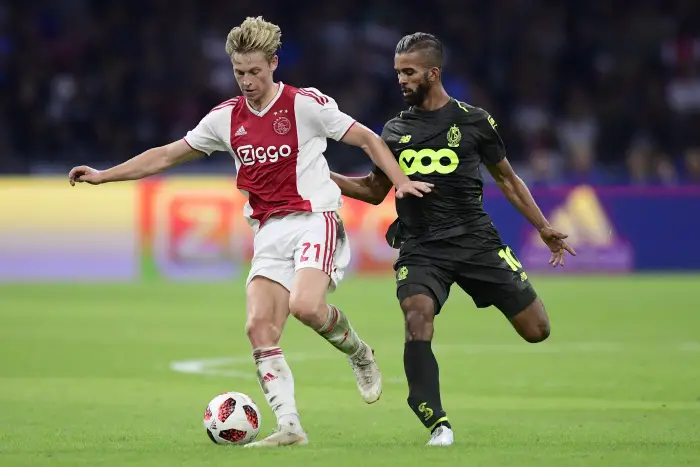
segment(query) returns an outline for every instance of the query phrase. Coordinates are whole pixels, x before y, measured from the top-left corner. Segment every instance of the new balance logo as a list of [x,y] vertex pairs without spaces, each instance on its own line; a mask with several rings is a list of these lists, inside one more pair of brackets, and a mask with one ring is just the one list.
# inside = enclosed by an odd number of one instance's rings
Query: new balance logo
[[247,133],[244,127],[242,126],[235,132],[234,136],[243,136],[247,134]]
[[268,383],[276,379],[277,379],[277,377],[269,372],[263,377],[263,383]]

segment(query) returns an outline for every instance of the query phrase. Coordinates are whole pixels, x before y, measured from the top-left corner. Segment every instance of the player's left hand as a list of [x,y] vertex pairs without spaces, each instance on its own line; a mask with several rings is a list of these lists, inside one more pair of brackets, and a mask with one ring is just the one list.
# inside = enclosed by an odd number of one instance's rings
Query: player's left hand
[[550,227],[546,227],[539,231],[542,240],[549,248],[552,253],[549,264],[555,267],[560,265],[563,267],[565,264],[565,258],[567,252],[573,256],[577,256],[575,250],[564,241],[569,236]]
[[398,187],[395,196],[399,199],[403,198],[408,195],[412,195],[418,197],[423,197],[423,193],[430,193],[433,186],[434,188],[434,184],[424,182],[416,181],[410,181],[405,183]]

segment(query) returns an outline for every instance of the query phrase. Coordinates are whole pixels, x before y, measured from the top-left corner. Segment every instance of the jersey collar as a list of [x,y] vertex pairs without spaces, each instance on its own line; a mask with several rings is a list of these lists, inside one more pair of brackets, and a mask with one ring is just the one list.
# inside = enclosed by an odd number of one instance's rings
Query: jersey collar
[[273,98],[268,104],[268,105],[259,111],[255,110],[249,103],[247,99],[245,99],[247,107],[251,113],[259,117],[263,117],[274,105],[280,97],[282,93],[284,88],[284,82],[279,82],[278,90],[276,94]]

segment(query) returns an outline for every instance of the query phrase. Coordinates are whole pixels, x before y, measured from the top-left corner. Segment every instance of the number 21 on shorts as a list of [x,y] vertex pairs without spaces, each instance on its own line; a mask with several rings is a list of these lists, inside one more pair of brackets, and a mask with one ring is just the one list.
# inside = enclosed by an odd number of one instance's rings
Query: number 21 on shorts
[[522,265],[515,257],[509,246],[498,251],[498,255],[507,263],[512,270],[517,272],[522,269]]
[[302,244],[302,252],[300,258],[300,262],[304,262],[309,261],[310,257],[314,258],[314,262],[320,262],[321,245],[317,243],[318,244],[311,244],[310,242],[306,242]]

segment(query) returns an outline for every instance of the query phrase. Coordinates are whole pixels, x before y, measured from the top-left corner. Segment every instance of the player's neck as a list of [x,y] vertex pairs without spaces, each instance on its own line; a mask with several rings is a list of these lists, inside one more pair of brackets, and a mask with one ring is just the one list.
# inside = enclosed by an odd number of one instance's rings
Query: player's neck
[[256,111],[260,111],[266,107],[274,98],[277,94],[279,90],[280,84],[273,82],[272,86],[268,90],[260,99],[256,100],[248,100],[249,105]]
[[451,98],[450,97],[442,86],[436,86],[435,88],[430,90],[421,104],[417,106],[420,110],[427,111],[434,111],[439,109],[443,107],[448,104]]

